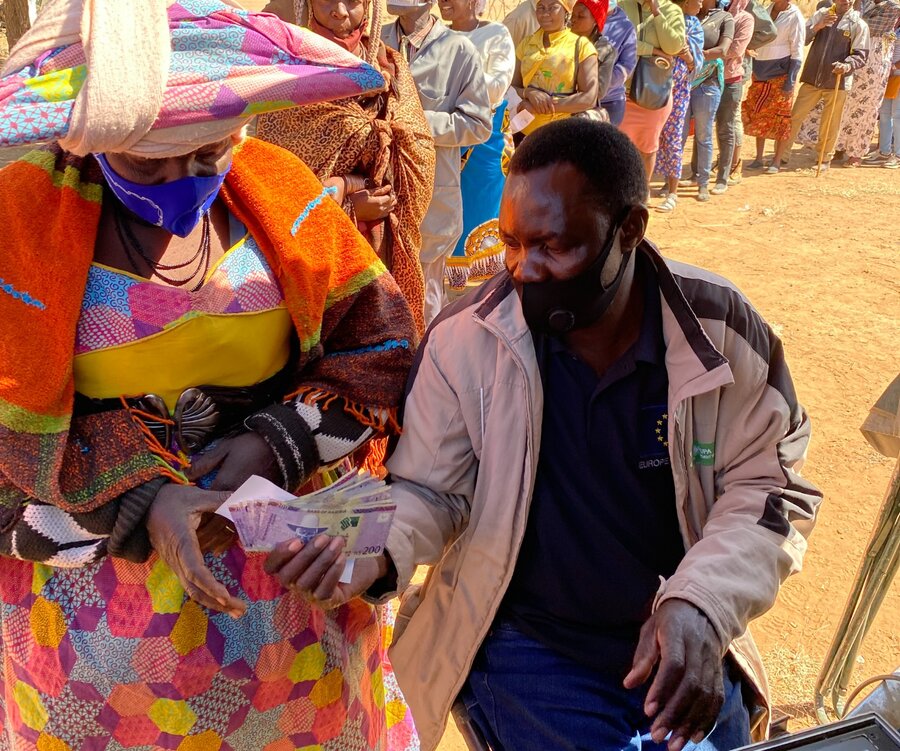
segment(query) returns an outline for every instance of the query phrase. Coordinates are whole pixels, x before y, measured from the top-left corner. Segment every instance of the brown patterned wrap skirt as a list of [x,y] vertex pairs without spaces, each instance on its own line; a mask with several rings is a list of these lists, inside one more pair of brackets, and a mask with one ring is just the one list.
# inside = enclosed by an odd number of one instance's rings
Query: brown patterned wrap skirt
[[764,81],[753,79],[747,96],[742,106],[742,117],[745,135],[765,139],[786,140],[790,137],[791,127],[791,115],[793,100],[793,91],[787,92],[782,89],[788,75],[783,75],[772,79]]

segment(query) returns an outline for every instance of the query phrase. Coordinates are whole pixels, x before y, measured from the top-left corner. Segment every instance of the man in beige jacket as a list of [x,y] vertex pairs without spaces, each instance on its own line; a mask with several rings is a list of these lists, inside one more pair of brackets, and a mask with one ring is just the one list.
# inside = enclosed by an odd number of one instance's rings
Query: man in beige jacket
[[[328,605],[368,590],[370,597],[405,592],[391,657],[426,751],[436,748],[453,704],[464,706],[468,724],[494,751],[651,749],[725,751],[765,735],[769,713],[765,673],[746,627],[772,605],[784,578],[799,569],[821,494],[798,474],[809,439],[809,420],[797,400],[779,339],[741,293],[722,277],[664,259],[645,238],[647,184],[638,153],[627,138],[611,126],[573,119],[547,126],[527,139],[512,160],[499,218],[509,271],[445,310],[426,335],[410,378],[402,436],[388,464],[398,507],[385,557],[359,561],[352,584],[336,585],[344,564],[339,546],[322,539],[300,551],[296,542],[272,555],[273,572]],[[434,566],[423,586],[408,587],[417,565]]]

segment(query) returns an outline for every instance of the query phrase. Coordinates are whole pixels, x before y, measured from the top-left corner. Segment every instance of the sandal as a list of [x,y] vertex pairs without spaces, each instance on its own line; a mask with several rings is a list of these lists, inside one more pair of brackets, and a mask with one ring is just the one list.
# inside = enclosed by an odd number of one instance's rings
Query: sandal
[[761,160],[755,159],[746,167],[749,169],[761,169],[764,167],[764,163]]
[[780,167],[773,163],[766,168],[765,171],[766,174],[778,174],[780,171]]
[[656,211],[663,213],[670,213],[674,211],[677,205],[677,197],[675,193],[670,193],[662,204],[656,207]]

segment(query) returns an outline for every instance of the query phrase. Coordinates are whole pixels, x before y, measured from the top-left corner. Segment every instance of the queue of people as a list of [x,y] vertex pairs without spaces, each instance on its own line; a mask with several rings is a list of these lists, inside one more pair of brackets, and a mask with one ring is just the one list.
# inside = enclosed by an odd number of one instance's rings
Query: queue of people
[[[648,174],[663,178],[657,211],[670,212],[677,206],[678,187],[697,186],[697,199],[703,203],[742,181],[741,149],[744,133],[756,139],[756,155],[747,168],[774,174],[787,164],[787,154],[794,141],[809,142],[821,153],[824,168],[828,169],[836,152],[851,167],[863,163],[895,167],[891,154],[870,148],[874,131],[887,132],[892,126],[894,94],[888,87],[900,7],[896,0],[869,0],[824,2],[808,22],[795,3],[777,0],[764,9],[756,0],[704,0],[696,10],[691,2],[611,0],[600,33],[615,51],[612,78],[600,72],[599,106],[606,118],[626,132],[642,154]],[[504,19],[511,33],[531,42],[527,55],[552,55],[556,69],[570,75],[580,67],[582,52],[569,40],[567,48],[550,49],[550,38],[534,40],[540,34],[539,3],[525,0]],[[523,80],[517,94],[527,98],[521,106],[527,110],[540,109],[523,133],[532,133],[540,125],[584,112],[565,103],[558,107],[539,86],[560,85],[549,75],[536,87]],[[592,2],[573,6],[571,30],[595,39],[599,25],[586,23]],[[692,158],[686,174],[682,159],[685,140],[693,134]],[[577,81],[562,85],[572,102],[579,101]],[[598,45],[598,68],[613,52]],[[774,158],[765,162],[765,141],[774,141]],[[701,55],[696,55],[697,25],[704,35]],[[829,128],[818,127],[824,111]],[[558,18],[549,33],[560,34]],[[805,46],[810,50],[802,67]]]
[[[661,211],[676,209],[684,146],[692,129],[699,200],[733,186],[745,68],[754,74],[740,123],[759,144],[776,140],[775,169],[816,101],[838,111],[869,58],[868,17],[895,29],[900,8],[894,0],[870,0],[859,14],[841,0],[805,21],[789,0],[762,10],[736,0],[526,0],[502,24],[486,22],[484,0],[438,0],[439,22],[432,0],[390,0],[386,23],[377,0],[273,0],[263,14],[244,11],[231,0],[47,0],[33,28],[13,49],[0,77],[0,146],[41,146],[0,172],[0,216],[7,231],[0,280],[0,748],[105,751],[117,749],[434,750],[452,711],[473,744],[497,751],[580,748],[727,751],[766,735],[770,704],[763,666],[746,626],[773,605],[783,579],[799,570],[822,494],[800,475],[811,431],[775,333],[735,287],[710,272],[665,260],[646,236],[650,182],[656,168],[666,179]],[[357,560],[347,581],[343,537],[287,541],[267,555],[244,550],[217,509],[254,474],[292,493],[315,490],[360,467],[389,478],[397,511],[384,553]],[[882,32],[885,91],[877,160],[897,163],[900,62]],[[461,273],[463,294],[449,302],[445,278]],[[418,565],[435,567],[423,585],[410,583]],[[797,45],[812,45],[801,74]],[[397,621],[387,601],[403,596]]]

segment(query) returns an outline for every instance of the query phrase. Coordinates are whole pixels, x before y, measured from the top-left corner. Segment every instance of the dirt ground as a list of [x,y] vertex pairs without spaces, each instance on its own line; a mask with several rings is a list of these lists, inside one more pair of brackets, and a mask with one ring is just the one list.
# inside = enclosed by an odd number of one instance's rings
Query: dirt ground
[[[900,369],[900,174],[884,169],[834,169],[815,179],[812,151],[795,149],[793,171],[774,175],[747,176],[744,183],[706,205],[684,199],[673,216],[653,217],[649,232],[668,256],[711,268],[737,283],[782,336],[799,395],[812,417],[813,439],[805,472],[824,491],[825,499],[803,572],[786,584],[774,609],[753,626],[770,672],[776,705],[795,716],[794,727],[811,722],[813,684],[828,647],[889,480],[893,462],[872,451],[858,430],[870,406]],[[893,671],[900,662],[900,592],[895,586],[864,646],[856,678]]]
[[[874,168],[834,169],[815,179],[813,152],[795,147],[791,169],[774,176],[746,173],[744,182],[704,205],[694,201],[695,189],[683,190],[677,211],[669,216],[652,212],[649,235],[667,256],[706,267],[731,279],[743,290],[782,337],[799,396],[813,418],[813,440],[804,473],[824,491],[825,499],[803,572],[786,583],[773,610],[752,626],[766,661],[776,707],[792,715],[791,730],[814,724],[813,687],[888,485],[893,463],[870,448],[858,430],[870,406],[900,370],[900,172]],[[854,680],[894,670],[900,663],[900,587],[895,585],[864,644]],[[442,751],[462,751],[465,747],[452,726],[441,746]]]

